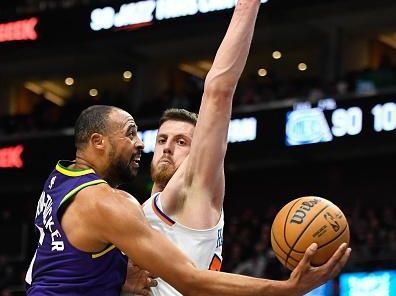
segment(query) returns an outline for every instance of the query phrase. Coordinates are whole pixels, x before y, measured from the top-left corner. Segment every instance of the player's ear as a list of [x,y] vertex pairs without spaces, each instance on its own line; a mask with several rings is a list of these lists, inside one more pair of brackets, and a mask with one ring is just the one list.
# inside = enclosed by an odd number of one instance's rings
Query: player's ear
[[105,140],[103,135],[99,133],[93,133],[90,138],[91,143],[95,149],[104,150]]

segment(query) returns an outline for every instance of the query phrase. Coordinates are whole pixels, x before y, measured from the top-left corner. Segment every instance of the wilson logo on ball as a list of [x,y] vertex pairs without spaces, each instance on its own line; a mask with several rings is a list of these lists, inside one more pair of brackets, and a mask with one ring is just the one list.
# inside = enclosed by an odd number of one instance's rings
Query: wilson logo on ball
[[296,211],[292,217],[290,221],[290,223],[298,224],[302,224],[304,221],[304,219],[309,211],[317,204],[320,202],[321,202],[321,200],[317,198],[314,198],[314,199],[310,201],[306,201],[302,202],[301,206]]

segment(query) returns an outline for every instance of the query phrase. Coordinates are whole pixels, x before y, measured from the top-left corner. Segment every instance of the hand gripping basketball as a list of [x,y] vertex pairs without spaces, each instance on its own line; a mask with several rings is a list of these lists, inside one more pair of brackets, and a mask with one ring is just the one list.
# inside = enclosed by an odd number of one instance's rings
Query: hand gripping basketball
[[339,208],[331,202],[323,198],[312,196],[306,196],[294,200],[290,202],[281,209],[274,220],[271,231],[271,243],[276,256],[284,266],[292,271],[302,259],[308,248],[314,243],[316,244],[315,254],[310,257],[310,264],[314,266],[318,266],[326,263],[342,243],[348,244],[350,235],[348,223],[345,216]]

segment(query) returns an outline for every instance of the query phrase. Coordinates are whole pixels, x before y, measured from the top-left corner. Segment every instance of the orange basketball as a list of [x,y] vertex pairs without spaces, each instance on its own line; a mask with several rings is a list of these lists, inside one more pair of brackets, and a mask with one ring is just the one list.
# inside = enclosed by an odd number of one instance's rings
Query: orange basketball
[[349,243],[350,236],[348,223],[345,216],[339,208],[331,202],[323,198],[312,196],[307,196],[296,199],[290,202],[281,209],[274,220],[271,231],[271,244],[276,256],[284,266],[291,270],[294,269],[302,258],[307,248],[313,243],[318,243],[318,249],[311,262],[315,266],[324,264],[333,254],[342,243]]

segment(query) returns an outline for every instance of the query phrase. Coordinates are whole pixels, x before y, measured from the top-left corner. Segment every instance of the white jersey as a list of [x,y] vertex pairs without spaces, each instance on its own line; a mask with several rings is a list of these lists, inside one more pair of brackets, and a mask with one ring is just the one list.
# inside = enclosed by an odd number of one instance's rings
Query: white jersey
[[[202,230],[191,229],[175,221],[169,217],[163,212],[160,199],[160,192],[150,197],[143,205],[143,210],[146,217],[151,226],[161,232],[181,249],[195,264],[198,269],[207,269],[219,271],[221,267],[222,257],[223,232],[224,222],[224,215],[222,210],[220,219],[216,226],[210,229]],[[159,278],[157,287],[151,289],[154,296],[168,296],[181,295],[178,291]]]

